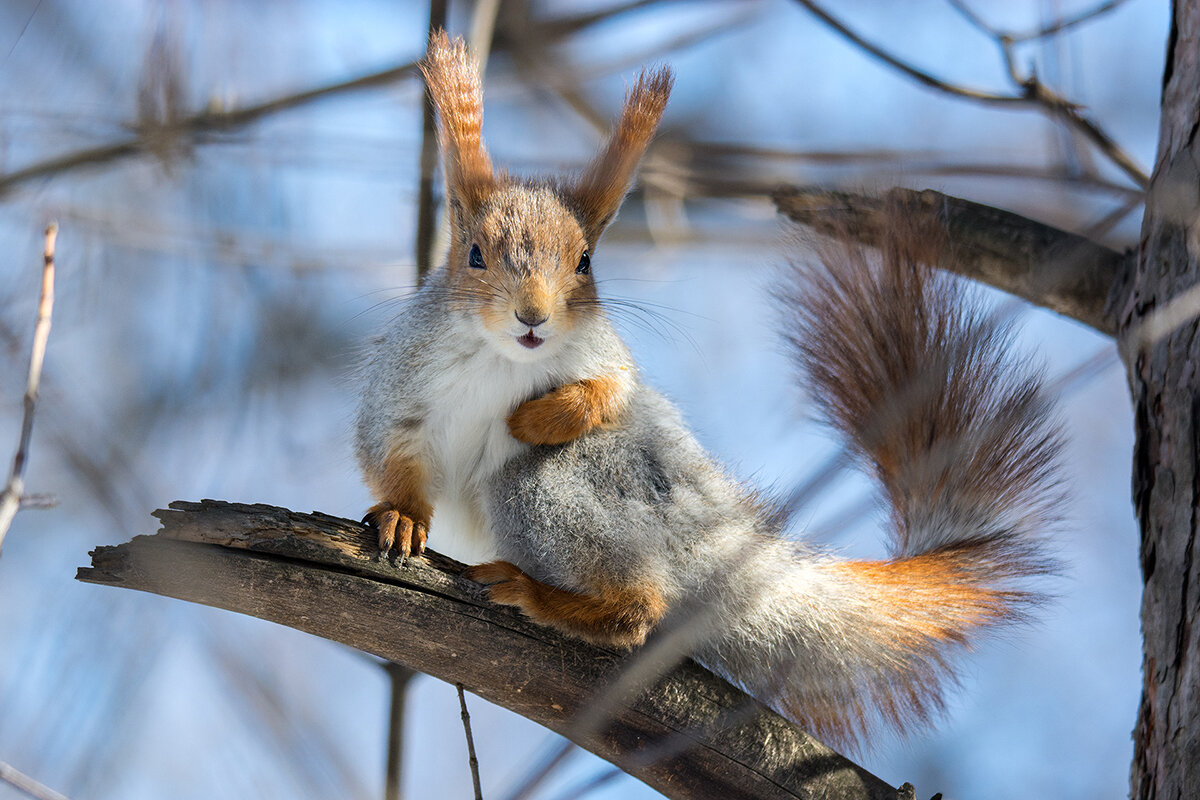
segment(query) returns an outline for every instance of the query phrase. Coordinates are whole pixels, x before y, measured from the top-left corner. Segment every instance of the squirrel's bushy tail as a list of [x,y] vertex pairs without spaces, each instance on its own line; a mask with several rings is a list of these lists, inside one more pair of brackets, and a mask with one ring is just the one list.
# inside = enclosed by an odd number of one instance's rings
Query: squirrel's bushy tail
[[944,684],[953,681],[952,661],[980,630],[1018,620],[1041,598],[1019,580],[1051,570],[1038,538],[1055,520],[1060,496],[1056,473],[1060,434],[1039,374],[1013,353],[1010,328],[962,291],[956,280],[925,266],[936,261],[937,241],[905,226],[903,213],[894,213],[893,233],[879,253],[838,242],[820,248],[820,265],[793,268],[793,282],[781,295],[791,324],[787,337],[805,387],[827,421],[843,435],[848,450],[876,477],[891,507],[891,559],[880,561],[846,561],[804,550],[800,545],[769,539],[761,546],[788,551],[756,562],[779,565],[749,581],[739,600],[749,624],[716,642],[702,658],[822,737],[849,745],[877,720],[904,729],[921,724],[942,707]]

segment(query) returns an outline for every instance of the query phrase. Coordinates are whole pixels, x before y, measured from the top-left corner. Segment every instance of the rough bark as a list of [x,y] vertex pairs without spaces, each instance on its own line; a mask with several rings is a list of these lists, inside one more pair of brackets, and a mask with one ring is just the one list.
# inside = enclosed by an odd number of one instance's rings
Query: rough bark
[[161,533],[93,551],[93,567],[79,569],[79,580],[148,591],[256,616],[355,647],[456,684],[564,735],[672,798],[895,798],[898,791],[820,743],[740,691],[689,660],[635,697],[612,708],[608,723],[583,729],[576,723],[582,712],[593,713],[596,696],[620,674],[626,656],[561,636],[483,598],[481,588],[459,576],[463,565],[436,554],[401,567],[375,560],[373,534],[357,523],[320,514],[301,514],[274,507],[207,501],[171,504],[171,510],[154,513],[164,522]]
[[[1139,800],[1200,797],[1200,560],[1195,552],[1200,510],[1200,341],[1193,288],[1200,282],[1200,137],[1200,1],[1182,0],[1174,4],[1164,83],[1159,148],[1144,220],[1139,257],[1129,282],[1127,299],[1119,309],[1120,340],[1134,399],[1137,439],[1133,467],[1133,496],[1140,524],[1142,570],[1145,583],[1142,611],[1144,641],[1143,692],[1134,738],[1135,754],[1131,774],[1131,795]],[[1156,318],[1172,320],[1170,326],[1155,325]]]
[[948,239],[947,257],[938,267],[982,282],[1079,321],[1110,335],[1116,334],[1116,321],[1109,304],[1109,293],[1119,276],[1129,269],[1130,257],[1078,235],[1066,232],[1016,214],[929,190],[919,192],[900,188],[891,190],[886,197],[878,198],[806,187],[782,187],[772,195],[778,209],[792,220],[823,234],[852,237],[874,247],[892,230],[886,210],[900,203],[911,220],[928,222],[937,235]]

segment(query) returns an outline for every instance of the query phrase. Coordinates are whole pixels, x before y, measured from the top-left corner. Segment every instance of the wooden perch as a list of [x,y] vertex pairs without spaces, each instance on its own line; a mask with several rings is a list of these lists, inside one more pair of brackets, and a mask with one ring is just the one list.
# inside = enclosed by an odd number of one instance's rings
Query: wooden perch
[[[622,654],[566,638],[484,598],[481,587],[459,576],[464,565],[432,552],[401,567],[376,559],[375,535],[359,523],[318,513],[303,514],[276,507],[208,501],[175,503],[154,513],[163,523],[159,534],[92,551],[92,567],[77,572],[81,581],[142,590],[256,616],[355,647],[455,684],[554,730],[672,798],[895,798],[898,791],[817,741],[737,689],[688,660],[625,705],[614,708],[605,725],[587,732],[574,723],[603,689],[617,679],[625,659]],[[655,759],[647,754],[671,741],[685,745],[662,748]]]
[[910,216],[938,225],[950,245],[948,258],[935,266],[982,282],[1079,321],[1113,337],[1116,333],[1115,303],[1110,303],[1110,294],[1130,267],[1128,256],[1081,236],[1060,230],[1010,212],[927,190],[919,192],[897,187],[881,198],[802,187],[782,187],[771,195],[779,211],[820,234],[847,235],[875,247],[888,228],[885,209],[899,202]]

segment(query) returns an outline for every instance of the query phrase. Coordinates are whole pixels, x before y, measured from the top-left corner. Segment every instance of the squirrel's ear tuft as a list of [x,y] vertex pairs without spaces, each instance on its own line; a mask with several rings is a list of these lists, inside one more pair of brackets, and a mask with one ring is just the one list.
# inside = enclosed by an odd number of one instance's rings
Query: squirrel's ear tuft
[[439,119],[439,138],[443,159],[451,214],[474,213],[494,188],[495,179],[491,162],[482,141],[482,93],[478,65],[470,55],[462,38],[458,37],[451,41],[445,31],[439,30],[431,36],[427,54],[420,66]]
[[599,153],[572,187],[571,193],[582,216],[586,236],[593,245],[615,216],[628,190],[637,166],[659,123],[674,83],[671,68],[664,67],[653,70],[643,70],[626,96],[621,117],[603,150]]

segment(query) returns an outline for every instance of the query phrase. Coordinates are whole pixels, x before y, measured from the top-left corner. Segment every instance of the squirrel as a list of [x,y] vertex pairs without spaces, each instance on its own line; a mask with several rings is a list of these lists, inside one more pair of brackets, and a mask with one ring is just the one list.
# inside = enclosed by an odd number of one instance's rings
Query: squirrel
[[447,260],[408,300],[365,359],[356,433],[357,458],[376,503],[363,521],[378,529],[380,550],[406,557],[423,553],[435,509],[486,540],[498,559],[472,567],[464,574],[487,587],[489,598],[570,635],[609,647],[637,648],[652,634],[702,619],[687,639],[687,653],[815,734],[851,746],[878,721],[903,731],[927,721],[940,709],[955,659],[982,631],[1022,619],[1043,598],[1021,580],[1053,570],[1040,536],[1057,518],[1060,429],[1038,373],[1011,352],[1011,333],[932,267],[931,238],[895,214],[897,231],[876,258],[853,246],[829,247],[818,267],[793,270],[781,294],[787,344],[815,403],[862,465],[877,478],[891,507],[891,558],[848,561],[784,536],[781,507],[726,475],[693,436],[670,401],[642,383],[629,351],[605,315],[591,270],[601,235],[616,215],[665,108],[674,78],[669,68],[643,70],[627,93],[620,118],[604,147],[578,177],[530,180],[494,170],[481,138],[482,98],[479,75],[463,41],[437,33],[422,67],[437,113],[451,236]]

